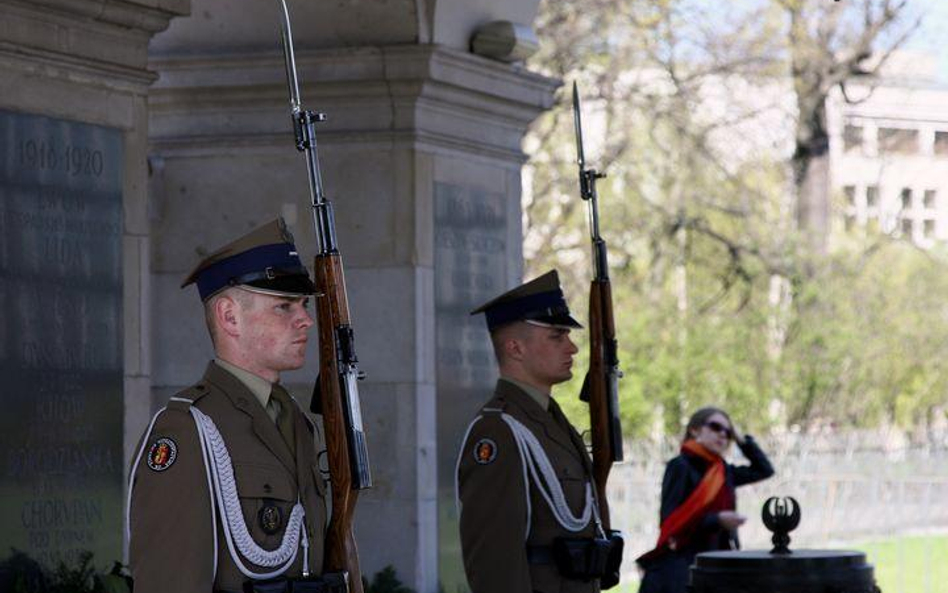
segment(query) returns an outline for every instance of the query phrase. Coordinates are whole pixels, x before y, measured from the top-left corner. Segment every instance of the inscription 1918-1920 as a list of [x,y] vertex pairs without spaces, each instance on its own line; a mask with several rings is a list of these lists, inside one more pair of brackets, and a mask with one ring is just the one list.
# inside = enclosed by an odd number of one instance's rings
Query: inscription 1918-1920
[[120,130],[33,115],[0,111],[0,409],[0,559],[14,546],[49,566],[74,562],[82,550],[92,551],[99,566],[121,558],[123,401],[122,396],[122,138]]

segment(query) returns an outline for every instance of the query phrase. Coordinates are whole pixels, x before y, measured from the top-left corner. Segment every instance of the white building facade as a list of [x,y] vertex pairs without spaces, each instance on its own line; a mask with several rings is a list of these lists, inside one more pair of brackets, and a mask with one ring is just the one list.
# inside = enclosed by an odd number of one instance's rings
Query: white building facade
[[948,239],[948,85],[935,81],[933,60],[911,54],[893,62],[873,88],[856,86],[846,90],[851,102],[845,101],[841,93],[834,94],[827,106],[831,140],[831,181],[835,198],[833,212],[835,229],[877,229],[894,236],[910,240],[920,247],[929,248]]

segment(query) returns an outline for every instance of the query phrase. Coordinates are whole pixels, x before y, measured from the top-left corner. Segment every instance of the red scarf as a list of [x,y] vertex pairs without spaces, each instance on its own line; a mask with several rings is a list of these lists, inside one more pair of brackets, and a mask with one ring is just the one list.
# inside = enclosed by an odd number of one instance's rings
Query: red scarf
[[681,454],[699,458],[708,463],[704,475],[696,488],[681,505],[674,510],[661,524],[659,537],[654,549],[638,558],[638,562],[652,560],[671,550],[679,549],[689,541],[697,524],[706,513],[734,509],[734,499],[733,492],[725,486],[725,464],[722,458],[694,440],[687,440],[681,447]]

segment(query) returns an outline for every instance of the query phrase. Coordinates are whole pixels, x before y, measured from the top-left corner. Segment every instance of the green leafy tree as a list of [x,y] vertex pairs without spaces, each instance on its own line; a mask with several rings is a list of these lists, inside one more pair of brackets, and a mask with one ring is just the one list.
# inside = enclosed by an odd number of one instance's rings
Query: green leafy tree
[[[609,244],[623,379],[619,390],[624,431],[632,436],[677,432],[690,411],[707,404],[724,405],[747,430],[828,424],[860,426],[894,422],[907,426],[921,426],[944,414],[945,386],[936,368],[948,322],[935,295],[944,294],[945,259],[875,232],[841,234],[830,252],[808,249],[807,234],[799,232],[793,154],[798,112],[793,109],[795,62],[785,3],[768,1],[709,4],[679,0],[651,0],[644,2],[545,2],[538,24],[542,47],[531,66],[569,81],[578,80],[583,96],[587,162],[609,174],[599,185],[602,233]],[[585,205],[579,198],[571,111],[565,91],[555,109],[538,121],[526,143],[531,156],[524,209],[525,247],[529,275],[559,268],[574,309],[583,314],[591,271]],[[576,400],[583,373],[562,387],[566,411],[580,427],[588,424],[585,406]],[[862,20],[839,18],[835,28],[868,26]],[[575,369],[587,368],[587,345],[582,342]],[[883,34],[887,22],[874,24],[868,47]],[[834,31],[838,39],[865,39],[853,31]]]

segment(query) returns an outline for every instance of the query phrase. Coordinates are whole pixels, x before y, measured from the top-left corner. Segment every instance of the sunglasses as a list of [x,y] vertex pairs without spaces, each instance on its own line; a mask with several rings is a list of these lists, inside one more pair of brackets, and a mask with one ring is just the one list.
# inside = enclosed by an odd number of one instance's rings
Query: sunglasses
[[729,439],[733,437],[733,433],[730,427],[724,425],[716,421],[709,421],[704,424],[704,426],[715,432],[722,433],[726,435]]

